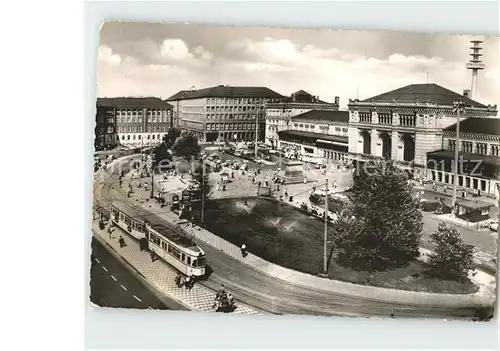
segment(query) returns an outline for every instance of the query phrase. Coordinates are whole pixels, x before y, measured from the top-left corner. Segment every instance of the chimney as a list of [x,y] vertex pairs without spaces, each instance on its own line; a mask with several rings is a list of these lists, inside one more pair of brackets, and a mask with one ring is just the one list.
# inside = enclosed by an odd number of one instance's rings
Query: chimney
[[464,89],[463,91],[463,95],[464,97],[469,98],[470,96],[470,89]]
[[339,105],[339,97],[337,96],[335,96],[335,105]]

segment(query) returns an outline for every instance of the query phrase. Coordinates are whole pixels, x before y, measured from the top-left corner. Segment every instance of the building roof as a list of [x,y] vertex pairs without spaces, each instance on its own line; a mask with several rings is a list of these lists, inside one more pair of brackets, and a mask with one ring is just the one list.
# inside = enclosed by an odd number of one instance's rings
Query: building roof
[[335,142],[344,143],[347,145],[348,141],[348,137],[346,136],[329,135],[329,134],[309,132],[302,131],[288,130],[285,130],[277,132],[280,137],[287,136],[305,140],[307,139],[316,141],[321,140],[331,141]]
[[161,99],[156,97],[114,97],[110,98],[97,98],[97,106],[104,107],[114,107],[129,108],[148,107],[153,108],[155,107],[160,108],[169,107],[173,107],[172,105]]
[[395,102],[402,103],[414,103],[418,102],[422,103],[427,102],[432,103],[436,103],[439,105],[452,105],[454,101],[463,101],[468,106],[482,108],[486,108],[487,106],[473,100],[434,83],[427,84],[413,84],[375,96],[361,101],[366,102],[391,103]]
[[[500,118],[486,117],[487,118],[472,117],[464,120],[460,122],[460,133],[469,133],[491,135],[500,135]],[[455,132],[456,130],[456,123],[444,129],[446,131]]]
[[[496,156],[490,155],[471,154],[467,153],[459,152],[459,157],[463,157],[463,161],[475,161],[473,162],[481,161],[487,164],[495,166],[500,166],[500,158]],[[433,157],[442,158],[447,159],[454,160],[455,155],[455,151],[449,150],[436,150],[438,151],[427,152],[427,159],[431,159]]]
[[298,120],[315,120],[329,122],[338,122],[349,123],[349,111],[339,111],[317,110],[312,110],[292,117],[291,119],[295,121]]
[[282,98],[282,95],[266,87],[250,87],[236,86],[221,85],[213,87],[196,90],[182,90],[167,99],[167,101],[171,101],[211,97],[218,98],[233,98],[237,97],[246,98]]
[[311,94],[301,89],[301,90],[296,91],[295,93],[291,94],[292,96],[295,95],[305,95],[312,96]]

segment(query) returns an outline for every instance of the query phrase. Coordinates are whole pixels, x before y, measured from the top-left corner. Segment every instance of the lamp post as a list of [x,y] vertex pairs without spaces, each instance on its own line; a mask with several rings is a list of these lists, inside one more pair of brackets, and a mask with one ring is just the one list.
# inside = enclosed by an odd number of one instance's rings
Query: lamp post
[[205,159],[203,159],[202,162],[202,173],[201,192],[201,223],[204,223],[204,207],[205,189],[204,191],[205,185],[205,167],[206,167],[205,163]]
[[325,200],[324,227],[324,251],[323,274],[324,276],[328,276],[327,267],[327,240],[328,220],[328,202],[329,198],[328,193],[328,178],[326,179],[325,190]]
[[452,205],[452,209],[451,216],[454,217],[455,215],[456,203],[457,197],[458,175],[458,166],[460,143],[460,119],[461,113],[465,111],[465,105],[463,101],[455,101],[453,104],[453,111],[457,113],[456,132],[455,145],[454,168],[453,170],[454,174],[453,182]]
[[155,155],[152,151],[151,153],[151,187],[150,198],[152,199],[154,196],[154,159]]

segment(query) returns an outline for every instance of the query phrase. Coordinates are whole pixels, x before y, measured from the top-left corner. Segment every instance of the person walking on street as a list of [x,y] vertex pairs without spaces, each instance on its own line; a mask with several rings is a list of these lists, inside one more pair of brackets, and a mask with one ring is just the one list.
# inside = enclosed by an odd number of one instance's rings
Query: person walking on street
[[155,253],[154,249],[152,249],[150,254],[151,256],[151,261],[154,262],[155,258]]

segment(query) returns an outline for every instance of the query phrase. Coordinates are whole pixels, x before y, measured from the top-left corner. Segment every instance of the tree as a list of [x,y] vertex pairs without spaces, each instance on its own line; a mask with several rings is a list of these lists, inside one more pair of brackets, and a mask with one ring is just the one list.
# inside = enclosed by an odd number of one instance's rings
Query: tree
[[168,133],[164,135],[163,139],[163,143],[167,148],[171,148],[174,144],[181,134],[181,130],[178,128],[173,128],[169,129]]
[[436,245],[435,250],[429,257],[429,266],[428,274],[435,277],[439,277],[448,280],[453,280],[463,282],[468,280],[468,272],[473,269],[473,262],[474,246],[464,243],[460,236],[458,230],[449,226],[444,223],[440,223],[437,230],[431,234],[431,241]]
[[175,141],[172,148],[173,154],[178,157],[183,157],[188,160],[199,155],[201,149],[198,143],[196,136],[192,133],[187,131],[183,131],[179,137]]
[[369,270],[379,270],[406,264],[419,256],[419,242],[422,234],[423,224],[419,201],[413,196],[406,172],[399,169],[391,162],[372,159],[353,175],[354,183],[352,190],[351,201],[346,203],[333,230],[332,239],[335,249],[338,253],[338,262],[356,269]]

